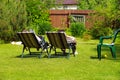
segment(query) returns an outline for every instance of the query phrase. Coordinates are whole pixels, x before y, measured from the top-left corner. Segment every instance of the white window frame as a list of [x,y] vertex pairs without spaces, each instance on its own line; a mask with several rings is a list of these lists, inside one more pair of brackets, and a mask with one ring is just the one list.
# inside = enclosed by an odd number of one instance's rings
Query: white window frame
[[68,9],[68,6],[67,5],[63,5],[63,9]]
[[[72,15],[72,17],[76,19],[77,18],[77,20],[76,20],[77,22],[83,22],[85,24],[85,15]],[[79,19],[79,17],[82,17]],[[77,17],[78,17],[78,18]]]

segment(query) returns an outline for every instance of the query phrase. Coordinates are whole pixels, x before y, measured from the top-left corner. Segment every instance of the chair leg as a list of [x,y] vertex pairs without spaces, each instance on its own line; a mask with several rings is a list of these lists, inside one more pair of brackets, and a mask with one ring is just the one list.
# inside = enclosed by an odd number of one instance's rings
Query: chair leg
[[61,49],[61,50],[63,53],[64,56],[66,52],[66,49]]
[[69,51],[67,57],[69,60],[71,48],[70,46]]
[[97,49],[98,59],[101,60],[101,45],[97,45]]
[[50,53],[48,50],[49,46],[47,45],[45,45],[44,50],[45,48],[48,56],[48,58],[50,58],[51,46],[50,49]]
[[48,58],[50,58],[50,54],[48,50],[49,49],[46,49],[47,55],[48,53]]
[[50,51],[49,51],[51,54],[51,48],[52,50],[53,46],[50,46]]
[[42,47],[39,57],[40,59],[43,52],[44,49]]
[[23,46],[23,48],[21,58],[23,58],[25,48],[27,47]]
[[72,52],[75,58],[75,56],[76,46],[74,46],[76,45],[72,46]]
[[116,53],[115,48],[116,47],[112,46],[110,48],[111,53],[113,58],[116,58]]
[[29,49],[28,47],[29,53],[31,55],[30,47]]
[[55,56],[57,53],[56,52],[56,48],[54,46],[54,50],[55,54],[54,52]]

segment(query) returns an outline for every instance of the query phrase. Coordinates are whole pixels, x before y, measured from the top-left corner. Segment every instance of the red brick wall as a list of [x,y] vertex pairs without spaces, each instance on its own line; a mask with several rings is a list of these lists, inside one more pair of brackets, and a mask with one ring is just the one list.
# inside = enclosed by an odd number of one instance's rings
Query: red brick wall
[[70,14],[84,15],[85,15],[85,26],[86,28],[90,28],[91,26],[91,24],[88,19],[90,18],[89,13],[92,13],[94,11],[86,10],[50,10],[50,16],[51,22],[54,27],[62,29],[69,28],[69,23],[70,25],[69,19],[70,18],[68,18]]
[[55,15],[52,15],[50,16],[52,24],[54,27],[61,28],[63,29],[68,27],[67,23],[68,21],[68,15],[64,14],[64,15],[53,14]]

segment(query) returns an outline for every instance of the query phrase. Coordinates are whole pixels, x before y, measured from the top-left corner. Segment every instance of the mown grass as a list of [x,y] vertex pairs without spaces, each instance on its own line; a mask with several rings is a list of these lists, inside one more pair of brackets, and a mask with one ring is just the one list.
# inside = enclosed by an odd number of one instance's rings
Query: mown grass
[[[39,55],[34,56],[30,56],[22,58],[20,57],[22,50],[22,45],[3,44],[0,44],[0,80],[119,80],[120,78],[120,45],[116,45],[117,50],[117,59],[113,59],[111,56],[110,50],[107,48],[102,48],[102,55],[106,54],[108,57],[105,58],[100,61],[99,60],[95,58],[90,58],[93,57],[97,57],[96,44],[97,46],[98,40],[84,41],[79,38],[77,38],[77,50],[78,54],[74,58],[71,54],[69,59],[68,59],[64,57],[60,58],[52,58],[48,59],[47,57],[38,58]],[[27,54],[27,52],[24,53]],[[44,53],[43,56],[45,55]],[[25,56],[27,56],[26,54]]]

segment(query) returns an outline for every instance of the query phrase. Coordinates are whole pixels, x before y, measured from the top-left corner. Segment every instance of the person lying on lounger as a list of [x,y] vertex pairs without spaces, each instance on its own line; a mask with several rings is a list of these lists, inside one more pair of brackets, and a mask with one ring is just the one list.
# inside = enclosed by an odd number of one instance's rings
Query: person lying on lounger
[[36,35],[34,31],[31,29],[29,31],[25,29],[21,32],[33,32],[35,35],[39,43],[42,43],[40,42],[44,40],[44,37]]
[[[75,37],[67,35],[66,34],[63,30],[58,30],[58,32],[64,32],[68,43],[69,43],[74,46],[75,54],[77,54],[76,49],[76,41]],[[66,49],[60,49],[63,51],[64,54]]]

